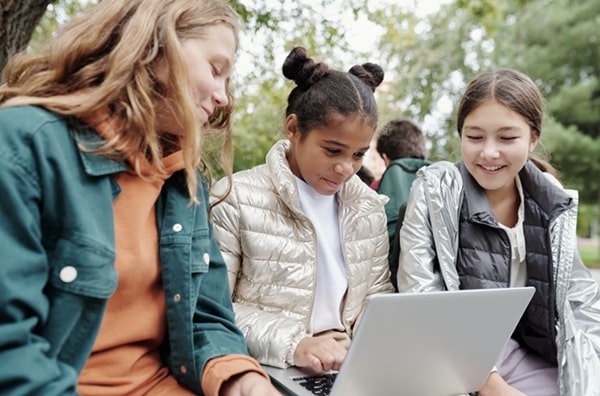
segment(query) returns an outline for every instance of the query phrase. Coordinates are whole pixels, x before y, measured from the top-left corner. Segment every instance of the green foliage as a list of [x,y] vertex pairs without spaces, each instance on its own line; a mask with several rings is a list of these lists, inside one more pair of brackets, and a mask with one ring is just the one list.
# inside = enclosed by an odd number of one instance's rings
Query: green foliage
[[589,238],[598,239],[600,236],[600,211],[597,205],[592,205],[580,204],[579,206],[577,228],[577,235],[583,238]]
[[28,46],[34,51],[41,49],[46,42],[60,27],[63,24],[79,12],[97,3],[97,0],[55,0],[50,4],[35,30]]
[[575,126],[565,127],[552,118],[545,121],[545,126],[542,136],[545,148],[551,153],[551,163],[559,170],[561,180],[567,187],[579,190],[580,201],[589,203],[596,202],[600,189],[600,153],[600,141],[582,133]]
[[[443,5],[436,14],[420,16],[397,2],[368,2],[364,0],[274,1],[266,0],[229,0],[242,19],[242,40],[239,58],[246,67],[233,77],[237,100],[234,120],[235,170],[245,169],[263,162],[265,154],[274,142],[283,137],[284,110],[287,96],[293,85],[281,75],[281,65],[286,54],[295,45],[305,46],[311,55],[337,68],[347,68],[356,63],[375,61],[384,67],[386,74],[384,85],[377,90],[381,124],[394,117],[407,116],[422,124],[429,141],[431,159],[457,159],[457,140],[453,110],[467,82],[478,72],[500,66],[514,67],[532,76],[547,97],[547,109],[553,118],[548,120],[542,138],[554,164],[560,169],[562,181],[569,187],[578,189],[582,203],[595,204],[600,196],[599,142],[600,130],[600,50],[598,28],[600,2],[593,0],[458,0]],[[34,48],[72,14],[95,1],[59,0],[47,11],[30,45]],[[365,17],[384,33],[371,52],[361,53],[349,38],[354,20]],[[207,156],[207,160],[218,164],[220,160]],[[363,31],[365,35],[376,37],[372,31]]]
[[583,262],[587,267],[592,268],[600,268],[600,248],[597,243],[581,243],[580,241],[579,247],[579,251]]

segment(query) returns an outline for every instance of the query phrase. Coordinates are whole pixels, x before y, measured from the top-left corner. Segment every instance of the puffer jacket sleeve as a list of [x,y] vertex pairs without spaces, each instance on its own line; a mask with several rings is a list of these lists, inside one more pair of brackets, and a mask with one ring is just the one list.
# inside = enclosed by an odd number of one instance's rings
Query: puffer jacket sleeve
[[[371,252],[372,256],[369,276],[368,281],[369,286],[367,290],[366,297],[382,293],[389,293],[394,291],[394,288],[391,282],[387,255],[389,251],[389,246],[387,230],[385,226],[385,210],[382,206],[381,213],[382,220],[378,235],[371,235],[371,236],[375,242],[375,246]],[[367,298],[363,299],[366,303]]]
[[598,282],[593,279],[589,271],[583,264],[576,251],[573,266],[563,310],[564,336],[562,349],[561,386],[561,395],[600,395],[600,377],[596,374],[600,373],[600,298]]
[[261,363],[283,368],[294,365],[294,353],[299,342],[304,338],[309,336],[302,322],[290,318],[278,312],[269,312],[247,304],[239,303],[234,303],[237,324],[245,335],[247,341],[249,353]]
[[[390,280],[390,272],[386,254],[380,255],[374,258],[373,264],[371,267],[371,272],[369,278],[369,287],[367,293],[367,297],[377,294],[384,293],[389,293],[395,291]],[[382,245],[388,246],[388,241],[382,241]],[[386,246],[385,250],[386,252],[390,249]],[[386,233],[382,236],[387,236],[387,231]]]
[[393,293],[395,290],[390,278],[390,271],[388,261],[389,246],[386,222],[385,210],[382,205],[380,212],[373,213],[366,215],[372,218],[376,216],[380,216],[381,220],[378,224],[378,231],[369,235],[372,241],[373,246],[367,249],[370,257],[366,259],[370,264],[368,267],[367,284],[368,286],[364,295],[355,295],[351,290],[348,294],[347,305],[350,305],[350,295],[356,300],[360,300],[360,311],[352,327],[352,334],[356,330],[361,320],[365,310],[366,304],[370,296],[383,293]]
[[[213,207],[211,214],[214,228],[214,235],[227,266],[230,286],[232,293],[233,305],[236,316],[236,323],[246,338],[249,354],[261,363],[267,364],[277,367],[286,367],[293,364],[293,354],[299,341],[308,335],[302,322],[282,315],[280,311],[272,312],[244,302],[236,302],[236,291],[238,279],[242,272],[243,260],[242,246],[240,236],[240,209],[235,190],[233,190],[224,201]],[[227,189],[228,180],[222,179],[213,186],[211,198],[213,201]]]
[[[242,256],[240,239],[239,234],[239,207],[234,194],[229,194],[226,199],[213,207],[211,211],[211,218],[214,229],[214,235],[225,261],[227,266],[228,278],[230,288],[232,295],[232,299],[235,295],[236,285],[241,265]],[[227,189],[229,181],[225,177],[215,184],[211,191],[211,202],[213,202],[223,195]]]
[[424,292],[458,288],[458,278],[455,265],[459,210],[461,203],[462,179],[455,165],[445,160],[420,169],[414,182],[407,203],[406,213],[400,233],[400,250],[397,278],[399,292]]
[[398,292],[418,292],[442,290],[442,281],[439,273],[434,272],[436,255],[432,229],[430,221],[429,209],[426,203],[424,182],[422,178],[416,178],[407,202],[406,214],[400,232],[400,250],[397,277]]

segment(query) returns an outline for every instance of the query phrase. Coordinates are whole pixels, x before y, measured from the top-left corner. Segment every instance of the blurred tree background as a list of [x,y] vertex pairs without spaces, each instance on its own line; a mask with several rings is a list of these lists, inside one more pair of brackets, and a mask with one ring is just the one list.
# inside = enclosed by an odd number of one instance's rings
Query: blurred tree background
[[[243,20],[242,42],[234,81],[237,99],[234,123],[235,145],[235,171],[263,163],[265,154],[273,143],[282,137],[283,113],[292,84],[281,75],[281,63],[293,45],[302,45],[317,59],[346,70],[354,64],[372,61],[381,64],[387,74],[384,83],[377,91],[381,124],[397,116],[411,117],[423,126],[429,140],[431,159],[458,160],[454,107],[467,82],[478,72],[498,67],[512,67],[531,75],[545,95],[548,114],[540,148],[557,168],[565,186],[578,190],[581,207],[578,226],[580,237],[597,236],[600,201],[600,13],[600,1],[593,0],[446,0],[432,13],[416,12],[420,0],[401,1],[333,0],[229,0]],[[34,51],[69,17],[96,0],[19,0],[0,0],[0,53],[9,54],[26,45]],[[21,38],[20,45],[8,39],[7,23],[15,23],[14,9],[26,5],[47,8],[29,40]],[[0,70],[5,60],[0,56]],[[367,47],[358,43],[367,40]]]

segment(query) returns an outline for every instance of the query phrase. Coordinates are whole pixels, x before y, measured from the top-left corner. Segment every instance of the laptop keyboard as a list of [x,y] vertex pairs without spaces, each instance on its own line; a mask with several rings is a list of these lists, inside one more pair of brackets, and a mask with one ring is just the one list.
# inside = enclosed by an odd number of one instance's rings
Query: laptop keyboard
[[292,378],[300,385],[307,389],[315,395],[321,396],[325,396],[329,395],[335,379],[337,374],[338,373],[329,373],[315,376],[305,376]]

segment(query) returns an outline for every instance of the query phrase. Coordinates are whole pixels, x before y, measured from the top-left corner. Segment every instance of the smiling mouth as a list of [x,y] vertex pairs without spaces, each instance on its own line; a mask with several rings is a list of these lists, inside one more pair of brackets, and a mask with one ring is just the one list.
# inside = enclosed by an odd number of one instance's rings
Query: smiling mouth
[[490,166],[478,165],[484,170],[490,172],[494,172],[504,167],[504,165]]

